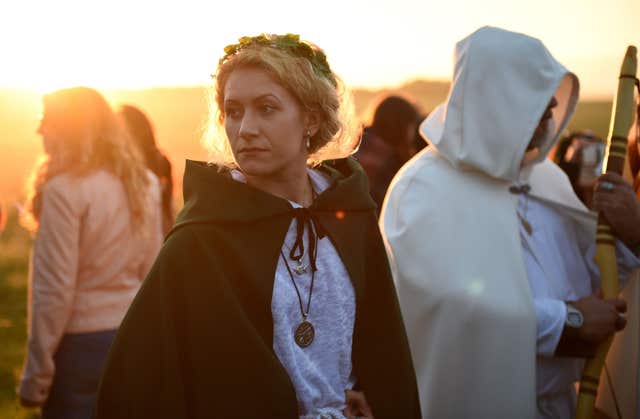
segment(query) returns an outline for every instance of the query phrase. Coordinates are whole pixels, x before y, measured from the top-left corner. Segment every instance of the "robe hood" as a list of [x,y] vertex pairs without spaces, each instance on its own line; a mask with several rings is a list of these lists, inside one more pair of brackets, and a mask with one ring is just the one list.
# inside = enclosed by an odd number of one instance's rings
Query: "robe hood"
[[[231,176],[229,171],[204,162],[187,160],[183,182],[183,191],[185,204],[170,234],[185,225],[197,223],[236,222],[251,222],[288,213],[292,210],[291,204],[286,200],[272,195],[235,180]],[[358,193],[363,190],[368,190],[368,182],[362,169],[352,159],[342,159],[324,163],[317,168],[330,178],[331,186],[319,195],[309,209],[318,212],[327,212],[374,211],[375,204],[368,194]]]
[[579,87],[578,78],[558,62],[538,39],[492,27],[483,27],[456,44],[453,81],[446,101],[437,107],[420,126],[420,133],[455,167],[475,169],[491,177],[513,182],[518,181],[520,176],[520,163],[535,130],[552,96],[556,97],[558,104],[553,110],[553,123],[544,144],[540,147],[538,161],[542,161],[553,145],[558,139],[573,113],[577,102]]
[[[527,36],[485,26],[458,43],[455,50],[455,70],[448,98],[421,125],[421,133],[432,145],[419,153],[402,168],[392,183],[382,210],[381,225],[386,241],[418,379],[423,417],[535,419],[536,411],[535,362],[536,356],[536,316],[523,257],[520,229],[518,202],[524,189],[512,187],[514,183],[527,182],[531,188],[528,197],[563,203],[574,212],[582,214],[582,208],[564,199],[570,188],[568,181],[559,183],[561,169],[549,162],[541,162],[566,125],[575,108],[578,95],[578,79],[554,59],[540,41]],[[540,147],[537,162],[521,167],[521,161],[543,114],[553,95],[559,103],[553,110],[553,123]],[[464,403],[460,402],[460,381],[465,383]]]

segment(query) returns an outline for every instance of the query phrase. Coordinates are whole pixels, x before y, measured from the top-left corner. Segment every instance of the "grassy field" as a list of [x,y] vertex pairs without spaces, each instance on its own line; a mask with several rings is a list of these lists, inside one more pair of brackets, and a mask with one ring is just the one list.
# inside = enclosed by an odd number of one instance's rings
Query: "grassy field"
[[0,419],[27,419],[40,418],[36,410],[24,409],[18,405],[15,395],[15,390],[23,361],[26,337],[27,264],[31,240],[29,235],[17,222],[17,215],[15,211],[10,211],[8,219],[4,232],[0,234],[0,403]]

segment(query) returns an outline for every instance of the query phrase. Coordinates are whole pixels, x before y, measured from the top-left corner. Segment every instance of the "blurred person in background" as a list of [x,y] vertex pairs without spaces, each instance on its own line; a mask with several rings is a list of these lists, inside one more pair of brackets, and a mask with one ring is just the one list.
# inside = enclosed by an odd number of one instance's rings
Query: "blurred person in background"
[[369,178],[370,192],[380,211],[388,187],[396,173],[415,153],[414,141],[418,120],[419,112],[417,106],[409,99],[400,95],[395,94],[382,96],[376,100],[370,120],[369,125],[365,127],[359,149],[354,156],[362,166]]
[[591,130],[585,129],[586,130],[575,131],[560,139],[554,153],[553,160],[567,175],[576,194],[585,205],[590,209],[592,201],[594,187],[598,176],[600,175],[604,159],[606,149],[606,145],[603,139],[598,136]]
[[0,233],[3,231],[6,220],[6,217],[5,210],[4,210],[2,202],[0,200]]
[[109,348],[122,319],[156,256],[162,241],[160,206],[160,189],[156,176],[147,170],[141,155],[134,147],[124,128],[101,94],[91,88],[75,87],[52,92],[43,97],[44,110],[38,130],[43,142],[44,157],[34,171],[31,182],[24,223],[36,231],[30,263],[27,354],[18,391],[21,403],[25,407],[42,407],[42,419],[89,419],[92,415],[100,376]]
[[429,145],[428,140],[422,137],[420,130],[420,126],[421,122],[427,118],[429,114],[427,113],[422,113],[417,116],[415,126],[412,143],[413,153],[416,154]]
[[157,177],[160,183],[162,191],[162,210],[163,232],[166,236],[174,222],[173,193],[173,184],[171,166],[169,159],[160,150],[157,145],[152,124],[149,119],[139,108],[129,105],[124,105],[120,107],[119,113],[124,120],[131,137],[141,152],[148,167]]
[[627,153],[632,178],[633,188],[639,200],[640,198],[640,103],[636,110],[635,123],[630,132]]

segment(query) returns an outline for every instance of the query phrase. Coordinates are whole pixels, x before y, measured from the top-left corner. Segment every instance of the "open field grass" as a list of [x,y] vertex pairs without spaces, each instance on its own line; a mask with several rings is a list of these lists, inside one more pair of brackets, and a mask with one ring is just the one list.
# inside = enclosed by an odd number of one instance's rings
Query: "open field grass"
[[29,234],[17,223],[17,211],[10,211],[8,221],[4,232],[0,234],[0,419],[31,419],[40,417],[35,410],[22,409],[17,402],[15,392],[24,355],[26,336],[27,269],[29,252],[31,241]]

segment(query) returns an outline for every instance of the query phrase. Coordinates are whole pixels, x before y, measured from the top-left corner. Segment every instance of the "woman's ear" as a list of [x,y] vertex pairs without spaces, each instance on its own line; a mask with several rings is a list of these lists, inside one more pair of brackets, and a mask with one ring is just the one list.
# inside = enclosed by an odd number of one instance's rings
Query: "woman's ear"
[[305,119],[305,131],[310,133],[311,137],[315,136],[318,131],[320,126],[321,120],[320,111],[311,110],[306,112]]

